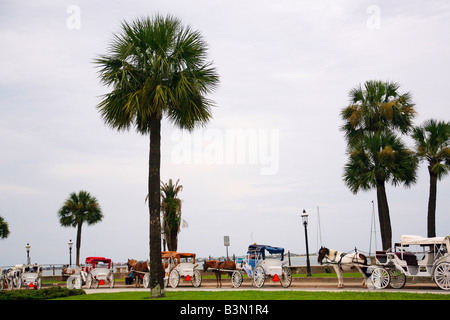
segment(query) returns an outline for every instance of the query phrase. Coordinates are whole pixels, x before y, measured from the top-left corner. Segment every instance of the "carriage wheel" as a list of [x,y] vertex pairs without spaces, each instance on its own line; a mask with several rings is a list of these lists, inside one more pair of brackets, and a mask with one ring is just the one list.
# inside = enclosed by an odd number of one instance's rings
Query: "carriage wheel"
[[260,288],[264,285],[265,279],[265,274],[264,270],[261,266],[257,266],[254,271],[253,284],[255,287]]
[[393,288],[395,289],[399,289],[403,288],[406,283],[406,275],[401,271],[397,269],[392,269],[394,270],[389,270],[390,277],[390,281],[389,285]]
[[433,274],[434,278],[435,281],[439,288],[443,289],[444,290],[450,290],[450,263],[445,262],[441,262],[443,263],[438,264],[435,269]]
[[240,287],[243,281],[243,277],[241,272],[236,270],[232,273],[231,280],[233,287],[236,288]]
[[280,279],[280,283],[282,286],[282,287],[286,288],[290,286],[292,281],[292,276],[290,268],[286,267],[283,267],[282,270],[282,274]]
[[192,279],[191,280],[192,283],[194,287],[200,287],[202,282],[202,276],[199,270],[194,270]]
[[94,278],[93,277],[92,286],[95,290],[96,289],[99,287],[99,280]]
[[383,289],[387,287],[390,281],[390,276],[388,271],[383,268],[377,268],[373,270],[371,277],[372,282],[376,289]]
[[180,276],[179,272],[175,269],[174,269],[170,272],[169,277],[169,283],[172,288],[176,288],[178,285],[180,281]]
[[[150,273],[145,273],[143,277],[143,284],[144,288],[149,288],[150,278]],[[166,287],[166,284],[165,285]]]
[[110,273],[109,278],[109,285],[111,289],[114,288],[115,283],[114,274],[112,273]]
[[91,289],[93,283],[93,279],[91,274],[88,274],[87,278],[86,283],[88,289]]

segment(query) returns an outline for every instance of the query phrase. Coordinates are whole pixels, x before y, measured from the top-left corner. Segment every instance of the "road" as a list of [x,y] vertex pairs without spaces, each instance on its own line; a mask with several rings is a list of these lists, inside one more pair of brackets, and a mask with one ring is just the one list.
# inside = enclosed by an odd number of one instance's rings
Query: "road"
[[[189,284],[181,284],[176,288],[167,287],[166,292],[183,291],[228,291],[251,290],[276,291],[319,291],[340,292],[344,291],[363,292],[378,291],[374,289],[363,288],[360,280],[355,279],[351,280],[345,280],[347,283],[344,288],[337,288],[337,281],[324,281],[320,279],[316,281],[308,279],[307,281],[301,279],[292,282],[290,288],[282,288],[279,283],[272,283],[268,281],[262,288],[254,288],[249,282],[245,282],[238,288],[232,288],[229,281],[223,281],[223,288],[216,288],[216,281],[203,281],[201,286],[196,288]],[[438,288],[434,283],[408,283],[401,289],[395,289],[389,288],[381,290],[388,292],[400,292],[446,294],[450,294],[450,290],[446,291]],[[98,293],[128,292],[133,291],[147,291],[150,289],[140,288],[136,288],[130,285],[125,285],[119,284],[112,289],[106,286],[101,286],[96,289],[84,289],[87,294]]]

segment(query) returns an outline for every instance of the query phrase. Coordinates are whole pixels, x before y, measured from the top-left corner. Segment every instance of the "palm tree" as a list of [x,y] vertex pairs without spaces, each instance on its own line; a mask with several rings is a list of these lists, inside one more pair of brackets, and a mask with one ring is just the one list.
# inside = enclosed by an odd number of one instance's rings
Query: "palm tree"
[[[388,249],[391,245],[391,228],[388,203],[385,191],[385,183],[391,179],[394,185],[403,182],[406,186],[415,182],[415,172],[417,167],[410,152],[394,134],[395,130],[403,134],[410,132],[412,125],[412,121],[416,113],[410,93],[399,93],[399,84],[387,81],[366,81],[363,86],[359,85],[349,91],[350,105],[340,112],[344,123],[341,129],[346,136],[349,157],[349,161],[345,168],[344,181],[353,193],[357,193],[359,189],[377,188],[377,192],[379,219],[383,248]],[[400,161],[404,167],[398,168],[388,166],[378,158],[388,154],[390,149],[393,153],[392,160]],[[391,143],[401,149],[397,151]]]
[[436,237],[436,208],[437,186],[437,181],[447,174],[450,168],[450,122],[439,121],[432,119],[423,123],[423,125],[414,128],[412,136],[415,142],[417,156],[421,159],[426,159],[428,163],[428,170],[430,178],[430,183],[427,220],[427,231],[428,237]]
[[161,192],[162,190],[161,199],[162,197],[161,206],[161,210],[163,214],[163,218],[162,227],[164,231],[165,237],[167,241],[167,246],[169,251],[177,251],[178,238],[178,234],[180,230],[182,224],[181,211],[181,199],[178,198],[178,193],[182,191],[183,187],[182,185],[178,185],[179,179],[174,185],[171,178],[168,183],[161,183]]
[[157,14],[154,18],[135,19],[132,23],[122,22],[122,32],[115,35],[107,54],[97,59],[101,81],[106,85],[112,87],[112,91],[105,95],[97,107],[105,123],[112,128],[119,130],[128,130],[133,126],[142,135],[150,134],[149,168],[148,189],[150,223],[150,278],[151,298],[163,296],[163,278],[161,260],[160,188],[161,128],[161,120],[165,115],[176,127],[193,131],[197,126],[206,124],[212,118],[211,109],[214,103],[205,96],[214,90],[218,84],[218,75],[210,62],[206,62],[207,45],[200,33],[182,25],[180,20],[172,16],[163,17]]
[[0,216],[0,238],[2,238],[3,239],[8,237],[10,233],[8,224],[4,219],[4,218]]
[[412,151],[408,149],[402,141],[391,132],[379,133],[366,133],[354,144],[350,153],[349,158],[344,170],[344,181],[351,191],[355,194],[361,190],[377,189],[378,211],[383,250],[391,249],[391,238],[392,234],[389,209],[385,186],[389,182],[396,186],[402,183],[408,187],[415,183],[416,179],[416,170],[418,163],[417,159]]
[[80,251],[81,245],[81,232],[83,223],[87,223],[89,226],[99,222],[104,218],[99,204],[96,198],[92,196],[89,192],[81,190],[77,193],[75,192],[71,193],[64,203],[63,206],[59,209],[58,214],[60,224],[64,227],[77,227],[76,254],[76,265],[79,266]]
[[368,81],[364,83],[364,88],[360,85],[350,90],[349,94],[350,100],[350,105],[341,111],[341,115],[344,121],[344,125],[340,128],[345,134],[349,145],[356,141],[366,132],[376,132],[397,130],[404,134],[409,132],[412,126],[412,121],[416,113],[413,103],[411,99],[411,94],[407,92],[402,94],[399,91],[400,85],[392,82],[372,81]]

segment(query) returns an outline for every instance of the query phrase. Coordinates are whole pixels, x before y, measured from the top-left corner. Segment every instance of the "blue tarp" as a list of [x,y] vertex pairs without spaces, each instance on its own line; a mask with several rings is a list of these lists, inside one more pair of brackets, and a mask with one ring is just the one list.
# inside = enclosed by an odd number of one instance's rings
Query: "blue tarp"
[[265,250],[266,250],[271,254],[281,254],[281,260],[285,259],[284,258],[284,248],[279,247],[275,247],[266,245],[249,245],[247,253],[250,254],[254,253],[258,253],[262,254],[262,258],[265,259]]

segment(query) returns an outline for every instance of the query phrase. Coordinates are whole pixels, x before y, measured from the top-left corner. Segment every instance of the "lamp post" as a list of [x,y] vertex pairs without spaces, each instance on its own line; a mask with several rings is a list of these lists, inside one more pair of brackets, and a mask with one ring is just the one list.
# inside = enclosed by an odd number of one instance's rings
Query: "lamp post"
[[27,256],[27,265],[30,265],[30,246],[28,242],[26,246]]
[[305,234],[306,250],[307,258],[306,263],[307,261],[307,276],[311,276],[310,263],[309,256],[308,241],[307,230],[308,220],[308,216],[305,210],[303,210],[303,212],[301,216],[302,218],[302,222],[304,226]]
[[72,249],[73,243],[71,239],[70,239],[68,243],[69,249],[69,266],[71,266],[72,262]]

